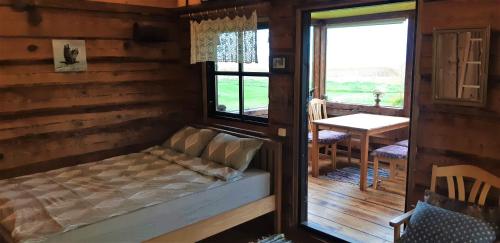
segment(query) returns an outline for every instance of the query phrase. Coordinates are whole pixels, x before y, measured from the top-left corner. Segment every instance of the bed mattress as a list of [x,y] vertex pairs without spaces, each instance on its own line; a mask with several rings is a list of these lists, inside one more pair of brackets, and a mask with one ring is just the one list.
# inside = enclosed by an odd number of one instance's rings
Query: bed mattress
[[8,242],[139,242],[185,226],[198,221],[268,196],[270,192],[270,175],[266,172],[252,170],[242,173],[223,166],[183,155],[169,149],[158,147],[143,152],[120,156],[101,161],[0,181],[0,234]]
[[233,182],[224,184],[208,190],[199,192],[183,197],[153,206],[144,208],[127,214],[112,218],[74,230],[49,238],[48,242],[54,243],[65,242],[131,242],[141,242],[216,215],[229,210],[237,208],[270,195],[270,176],[268,172],[254,169],[249,169],[244,173],[243,178]]

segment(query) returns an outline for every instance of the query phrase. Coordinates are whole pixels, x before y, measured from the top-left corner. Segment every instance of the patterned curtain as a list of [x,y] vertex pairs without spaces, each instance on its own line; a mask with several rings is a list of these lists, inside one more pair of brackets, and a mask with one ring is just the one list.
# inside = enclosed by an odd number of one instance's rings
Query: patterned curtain
[[232,19],[228,17],[205,20],[198,22],[194,20],[190,20],[191,42],[191,64],[208,61],[219,62],[252,63],[257,63],[257,43],[256,39],[257,31],[257,15],[255,10],[249,18],[242,16],[237,16]]

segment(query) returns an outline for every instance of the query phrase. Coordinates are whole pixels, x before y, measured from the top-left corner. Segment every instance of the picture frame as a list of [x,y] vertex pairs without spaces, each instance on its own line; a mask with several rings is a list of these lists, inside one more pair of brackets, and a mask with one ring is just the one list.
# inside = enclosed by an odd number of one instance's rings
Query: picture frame
[[85,40],[73,40],[53,39],[52,42],[53,54],[54,66],[55,72],[82,72],[87,71],[87,62]]
[[270,71],[273,73],[289,73],[291,70],[290,66],[289,57],[285,55],[276,55],[270,57]]

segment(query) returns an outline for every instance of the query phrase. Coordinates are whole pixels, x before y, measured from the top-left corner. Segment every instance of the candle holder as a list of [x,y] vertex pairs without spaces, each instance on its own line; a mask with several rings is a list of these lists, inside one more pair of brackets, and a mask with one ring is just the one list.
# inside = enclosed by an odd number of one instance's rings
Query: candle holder
[[375,107],[380,107],[380,103],[381,99],[383,96],[384,92],[383,92],[379,90],[375,90],[374,89],[373,94],[375,98]]

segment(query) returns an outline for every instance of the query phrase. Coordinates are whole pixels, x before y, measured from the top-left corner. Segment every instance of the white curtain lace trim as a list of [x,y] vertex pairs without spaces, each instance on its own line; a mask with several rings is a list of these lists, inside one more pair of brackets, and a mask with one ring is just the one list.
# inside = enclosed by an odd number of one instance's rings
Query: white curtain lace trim
[[257,63],[257,15],[255,10],[249,18],[242,16],[237,16],[232,19],[228,17],[205,20],[198,22],[194,20],[190,20],[191,40],[191,63],[204,62],[208,61],[219,62],[252,63]]

